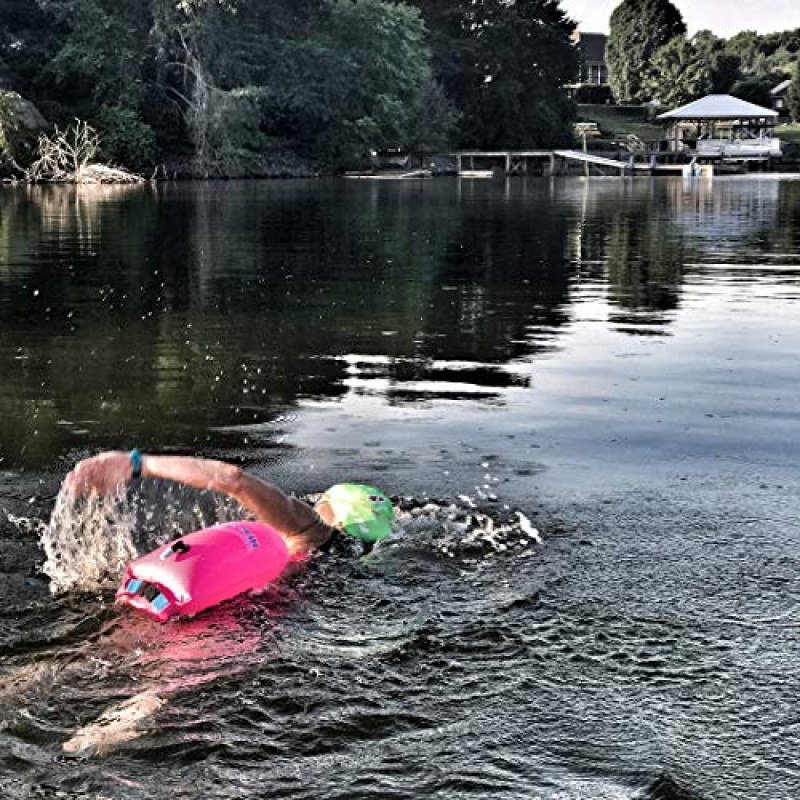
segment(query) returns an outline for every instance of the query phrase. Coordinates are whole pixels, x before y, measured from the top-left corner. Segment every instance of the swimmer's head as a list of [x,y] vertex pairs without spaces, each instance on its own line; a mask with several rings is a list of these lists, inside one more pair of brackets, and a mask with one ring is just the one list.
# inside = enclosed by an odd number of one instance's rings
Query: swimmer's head
[[316,505],[317,512],[327,524],[340,529],[345,533],[366,542],[373,543],[388,537],[391,533],[391,524],[394,518],[394,510],[388,497],[380,490],[371,486],[344,483],[333,486],[322,495]]

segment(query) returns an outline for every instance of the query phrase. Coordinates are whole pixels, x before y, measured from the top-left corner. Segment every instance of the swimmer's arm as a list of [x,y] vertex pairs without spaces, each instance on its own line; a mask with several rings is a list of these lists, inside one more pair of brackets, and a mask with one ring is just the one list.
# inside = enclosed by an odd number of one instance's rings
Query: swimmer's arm
[[[323,543],[328,538],[330,531],[320,520],[316,512],[302,501],[290,497],[277,487],[243,471],[240,467],[220,461],[182,456],[142,455],[141,477],[158,478],[173,481],[198,489],[215,491],[232,497],[259,519],[283,535],[292,551],[306,550]],[[67,486],[76,492],[96,491],[103,493],[118,489],[129,481],[132,475],[132,466],[129,454],[124,452],[109,452],[81,461],[67,479]]]
[[260,520],[282,533],[291,534],[301,530],[315,522],[316,517],[312,509],[303,502],[290,497],[277,487],[249,474],[237,466],[220,461],[178,456],[142,455],[142,477],[159,478],[174,481],[194,488],[211,490],[232,497]]

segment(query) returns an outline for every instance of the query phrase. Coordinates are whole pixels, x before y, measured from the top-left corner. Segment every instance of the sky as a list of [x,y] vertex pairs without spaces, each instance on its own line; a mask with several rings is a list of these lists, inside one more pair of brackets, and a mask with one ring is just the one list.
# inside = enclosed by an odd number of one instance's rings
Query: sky
[[[756,30],[759,34],[800,28],[800,0],[702,0],[671,0],[680,11],[690,35],[702,29],[708,29],[718,36],[728,38],[742,30]],[[596,32],[607,33],[610,14],[622,0],[561,0],[560,5],[584,32]]]

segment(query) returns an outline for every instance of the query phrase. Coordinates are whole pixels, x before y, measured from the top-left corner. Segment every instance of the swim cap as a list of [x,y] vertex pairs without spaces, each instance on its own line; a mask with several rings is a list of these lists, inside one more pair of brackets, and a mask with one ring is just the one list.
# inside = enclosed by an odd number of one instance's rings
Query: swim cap
[[394,510],[388,497],[380,490],[371,486],[344,483],[335,485],[326,491],[319,500],[328,503],[335,516],[334,525],[341,528],[345,533],[367,542],[376,542],[391,535],[391,523],[394,518]]

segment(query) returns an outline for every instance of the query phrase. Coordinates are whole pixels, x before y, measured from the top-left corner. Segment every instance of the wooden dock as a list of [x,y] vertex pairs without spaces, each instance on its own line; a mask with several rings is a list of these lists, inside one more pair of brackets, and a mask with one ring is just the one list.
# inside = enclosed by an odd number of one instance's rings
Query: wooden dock
[[[460,151],[442,154],[455,162],[457,173],[462,178],[486,178],[533,174],[549,176],[564,174],[568,163],[583,165],[584,176],[589,177],[591,167],[595,174],[642,175],[684,175],[689,162],[681,161],[670,163],[659,161],[657,153],[646,153],[647,161],[635,160],[633,154],[624,160],[601,155],[577,149],[557,149],[559,150]],[[701,170],[705,177],[717,171],[712,165],[704,164]]]
[[627,172],[631,172],[634,165],[633,159],[627,162],[596,155],[582,150],[557,150],[552,153],[557,158],[575,161],[583,164],[588,167],[590,165],[600,166],[610,168],[615,170],[619,170],[620,175],[624,175]]
[[[446,154],[456,160],[458,174],[469,173],[470,178],[482,173],[481,177],[495,168],[502,171],[507,175],[528,175],[531,162],[537,162],[542,165],[551,163],[552,151],[536,150],[532,151],[462,151]],[[483,167],[476,167],[476,158]]]
[[508,176],[515,175],[539,174],[554,175],[559,173],[564,162],[569,161],[582,163],[588,171],[589,165],[614,170],[622,174],[632,172],[632,163],[613,159],[579,150],[566,150],[479,151],[458,151],[447,155],[455,160],[458,174],[463,177],[491,177],[494,172]]

